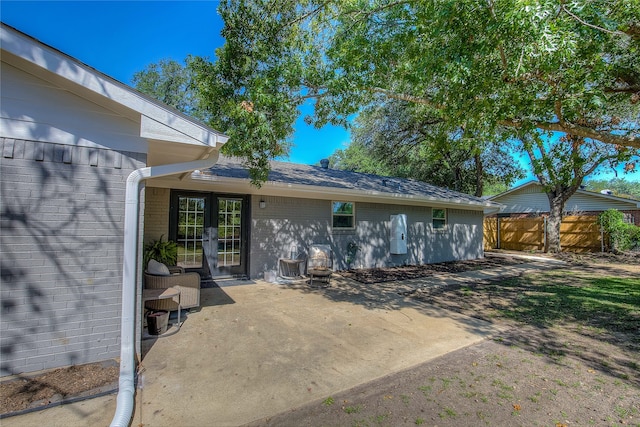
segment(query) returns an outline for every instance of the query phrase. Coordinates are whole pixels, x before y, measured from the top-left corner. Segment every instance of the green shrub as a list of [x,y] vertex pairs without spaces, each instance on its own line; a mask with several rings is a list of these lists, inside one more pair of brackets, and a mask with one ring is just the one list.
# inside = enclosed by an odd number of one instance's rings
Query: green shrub
[[624,216],[622,212],[614,209],[609,209],[598,216],[598,221],[609,238],[609,242],[610,250],[614,252],[640,248],[640,227],[630,224],[624,222]]
[[145,268],[151,258],[168,266],[176,265],[177,261],[178,249],[176,242],[170,240],[162,241],[163,235],[159,240],[151,242],[144,246],[143,264]]

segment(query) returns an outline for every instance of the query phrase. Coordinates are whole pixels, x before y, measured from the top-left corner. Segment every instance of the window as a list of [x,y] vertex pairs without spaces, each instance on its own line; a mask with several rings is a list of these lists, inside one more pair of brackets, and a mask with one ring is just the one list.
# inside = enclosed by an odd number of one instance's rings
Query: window
[[434,208],[433,210],[432,208],[432,221],[433,229],[444,229],[446,226],[447,221],[446,216],[446,209],[438,209]]
[[332,202],[332,225],[334,229],[353,229],[355,226],[355,207],[353,202]]

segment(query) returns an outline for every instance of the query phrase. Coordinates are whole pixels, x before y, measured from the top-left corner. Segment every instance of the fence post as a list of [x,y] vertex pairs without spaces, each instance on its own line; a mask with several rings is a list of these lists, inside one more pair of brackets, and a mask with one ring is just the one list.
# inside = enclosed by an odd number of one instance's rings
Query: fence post
[[497,221],[497,236],[496,241],[497,249],[500,249],[501,244],[500,239],[501,239],[500,226],[501,224],[500,217],[496,217]]
[[547,217],[545,216],[542,218],[544,219],[543,224],[543,251],[545,251],[546,253],[547,247]]

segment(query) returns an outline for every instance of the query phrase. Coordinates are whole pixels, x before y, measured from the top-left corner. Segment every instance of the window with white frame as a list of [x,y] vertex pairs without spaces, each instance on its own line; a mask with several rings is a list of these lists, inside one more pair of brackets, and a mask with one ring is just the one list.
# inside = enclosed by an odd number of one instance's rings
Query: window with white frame
[[447,220],[447,214],[446,209],[442,209],[432,208],[432,223],[433,229],[438,230],[446,228]]
[[332,227],[335,229],[351,229],[355,228],[355,203],[351,202],[335,201],[332,204]]

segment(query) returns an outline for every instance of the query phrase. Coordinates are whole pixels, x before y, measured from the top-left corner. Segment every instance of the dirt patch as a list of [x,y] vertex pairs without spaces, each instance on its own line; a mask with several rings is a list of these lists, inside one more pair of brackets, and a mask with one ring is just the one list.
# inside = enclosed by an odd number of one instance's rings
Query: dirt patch
[[41,408],[73,398],[79,398],[85,396],[90,396],[116,389],[119,375],[119,368],[115,361],[73,366],[53,370],[34,376],[22,376],[3,381],[0,385],[0,414],[14,413],[34,408]]
[[489,256],[481,259],[462,261],[455,261],[431,264],[415,265],[365,269],[353,269],[340,271],[341,276],[366,284],[370,284],[414,279],[431,276],[435,273],[459,273],[467,271],[478,270],[504,266],[522,264],[526,262],[524,259],[504,255],[499,257],[495,256]]
[[625,425],[640,426],[640,291],[640,267],[632,256],[633,264],[622,264],[609,257],[585,256],[578,260],[566,258],[570,264],[561,268],[493,282],[471,282],[433,288],[421,288],[404,294],[405,298],[482,319],[504,327],[506,332],[489,340],[448,354],[429,362],[334,395],[313,403],[267,419],[255,421],[247,426],[276,426],[285,425],[308,426],[389,426],[412,425],[439,426],[547,426],[566,427],[584,425],[612,426]]

